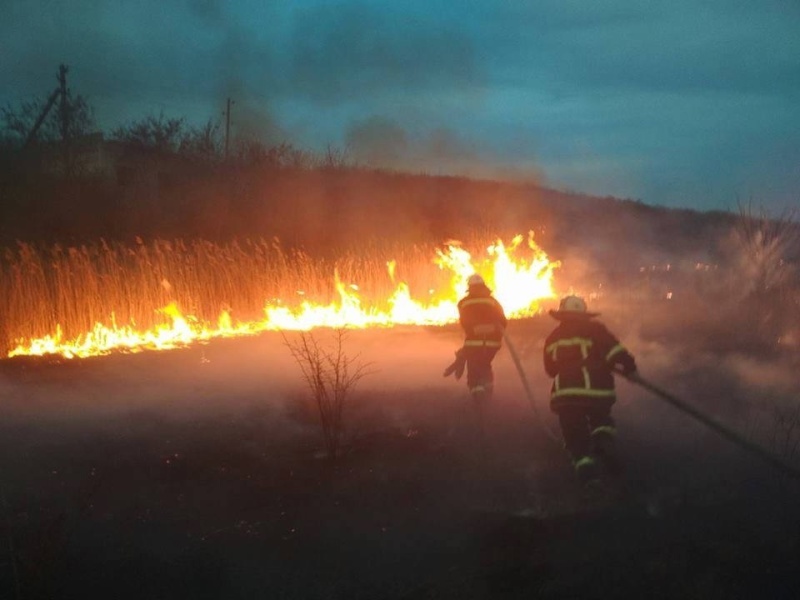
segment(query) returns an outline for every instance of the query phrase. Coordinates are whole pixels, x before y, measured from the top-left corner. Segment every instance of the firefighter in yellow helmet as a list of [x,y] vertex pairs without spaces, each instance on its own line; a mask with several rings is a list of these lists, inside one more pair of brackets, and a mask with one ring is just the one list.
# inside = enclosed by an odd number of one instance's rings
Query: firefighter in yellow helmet
[[500,348],[507,321],[503,308],[494,297],[481,276],[474,273],[468,280],[468,293],[458,302],[459,320],[465,334],[464,344],[456,354],[456,361],[445,370],[445,376],[455,373],[458,380],[466,367],[467,383],[470,394],[477,400],[488,400],[492,397],[494,380],[492,365],[492,361]]
[[579,481],[586,487],[593,487],[601,483],[603,475],[618,476],[620,466],[615,451],[616,428],[610,412],[616,398],[613,368],[620,367],[624,374],[635,377],[637,368],[634,357],[602,323],[594,319],[599,313],[588,312],[585,300],[576,296],[567,296],[561,300],[558,310],[548,311],[560,323],[546,339],[544,347],[544,370],[553,378],[550,407],[558,416],[566,449],[571,458]]

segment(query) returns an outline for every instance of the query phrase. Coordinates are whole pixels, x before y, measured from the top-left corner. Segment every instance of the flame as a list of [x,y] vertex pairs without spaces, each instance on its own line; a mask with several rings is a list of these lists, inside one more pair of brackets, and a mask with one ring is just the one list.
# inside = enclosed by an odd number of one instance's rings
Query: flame
[[[118,325],[112,315],[110,326],[98,323],[89,331],[73,339],[65,340],[59,324],[53,334],[27,341],[19,340],[16,347],[8,353],[8,357],[21,356],[61,355],[66,358],[97,356],[117,351],[128,352],[172,349],[215,338],[251,335],[270,330],[309,330],[322,327],[336,328],[343,327],[360,328],[402,325],[442,325],[458,321],[457,301],[466,293],[468,277],[476,272],[482,276],[511,319],[537,314],[540,300],[555,297],[552,286],[553,274],[559,263],[550,261],[547,256],[535,243],[530,232],[527,245],[532,255],[526,259],[514,257],[523,241],[523,235],[517,235],[507,247],[499,240],[488,247],[484,258],[476,260],[457,241],[448,242],[444,250],[438,249],[433,263],[449,274],[449,280],[443,288],[424,290],[424,300],[413,296],[407,283],[396,280],[397,263],[393,260],[387,263],[388,276],[396,286],[394,292],[382,302],[369,302],[362,298],[357,284],[342,282],[338,271],[334,269],[334,284],[339,301],[327,305],[315,304],[306,300],[294,305],[278,300],[266,302],[263,320],[247,322],[234,322],[229,310],[222,310],[215,324],[203,322],[190,315],[184,315],[174,302],[158,310],[167,321],[151,330],[140,331],[133,325]],[[169,283],[162,280],[161,285],[168,289]]]

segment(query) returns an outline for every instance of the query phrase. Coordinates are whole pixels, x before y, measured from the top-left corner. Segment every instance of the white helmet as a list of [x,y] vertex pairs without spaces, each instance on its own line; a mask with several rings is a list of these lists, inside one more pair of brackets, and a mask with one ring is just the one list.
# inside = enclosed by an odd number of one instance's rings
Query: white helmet
[[584,300],[577,296],[571,295],[565,297],[560,301],[559,308],[559,312],[587,313],[587,306]]
[[467,283],[469,287],[481,285],[486,286],[484,279],[478,274],[472,274],[468,279]]
[[570,295],[563,298],[560,302],[558,310],[550,310],[548,314],[559,320],[566,318],[587,318],[596,316],[600,313],[592,312],[588,312],[586,302],[580,297],[574,295]]

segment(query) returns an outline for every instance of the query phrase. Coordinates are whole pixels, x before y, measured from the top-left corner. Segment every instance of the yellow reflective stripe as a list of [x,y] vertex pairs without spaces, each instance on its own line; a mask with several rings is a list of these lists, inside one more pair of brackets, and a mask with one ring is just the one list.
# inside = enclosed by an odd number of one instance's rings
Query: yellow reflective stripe
[[483,347],[483,346],[490,347],[501,347],[501,341],[489,340],[467,340],[464,342],[464,346],[470,346],[474,347],[478,346]]
[[556,352],[559,347],[580,346],[581,350],[582,358],[586,359],[588,356],[588,350],[593,345],[593,341],[588,338],[572,337],[574,338],[567,338],[555,341],[551,345],[547,347],[547,352],[551,352],[555,359]]
[[625,351],[625,347],[621,344],[617,344],[609,351],[605,358],[606,361],[610,361],[612,357],[621,352]]
[[485,304],[494,305],[494,299],[487,297],[485,298],[476,298],[466,299],[461,301],[460,306],[463,307],[475,304]]
[[592,436],[604,434],[611,436],[616,436],[617,432],[616,428],[612,426],[600,426],[596,428],[591,432]]
[[553,395],[558,392],[558,391],[560,387],[560,374],[556,374],[556,375],[554,379],[554,389],[555,391]]
[[594,465],[595,461],[593,457],[589,456],[585,456],[574,462],[574,466],[576,470],[586,467]]
[[584,366],[583,368],[582,366],[582,370],[584,381],[584,387],[588,389],[592,388],[589,374],[588,369]]
[[568,395],[577,395],[597,397],[610,397],[615,395],[615,390],[596,390],[581,388],[565,388],[563,389],[555,389],[551,395],[552,398]]

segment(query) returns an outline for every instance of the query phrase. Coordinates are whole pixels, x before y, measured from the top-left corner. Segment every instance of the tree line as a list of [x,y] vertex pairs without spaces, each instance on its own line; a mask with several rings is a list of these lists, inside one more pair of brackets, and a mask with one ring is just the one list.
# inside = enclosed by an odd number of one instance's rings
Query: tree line
[[[271,146],[251,136],[238,136],[234,141],[231,153],[226,157],[225,135],[219,121],[210,118],[204,125],[192,125],[183,117],[168,117],[161,113],[157,115],[150,114],[113,128],[110,132],[98,132],[94,109],[85,96],[67,90],[65,99],[58,111],[47,111],[47,100],[39,97],[24,101],[16,106],[8,105],[0,109],[0,150],[6,158],[22,153],[27,145],[36,146],[73,142],[101,133],[105,139],[127,145],[134,149],[177,154],[210,163],[217,163],[229,158],[233,163],[249,165],[266,163],[273,166],[304,168],[354,166],[345,150],[329,146],[321,153],[302,149],[287,140]],[[28,144],[30,133],[35,130],[36,134],[33,143]],[[44,113],[46,117],[39,126],[36,122]]]
[[204,125],[192,125],[185,118],[150,114],[104,132],[97,131],[94,108],[84,96],[66,91],[57,110],[48,110],[54,102],[39,98],[0,108],[0,244],[16,240],[58,242],[78,239],[141,236],[230,237],[234,235],[291,235],[286,218],[274,218],[269,232],[263,229],[264,215],[276,213],[292,193],[300,193],[298,179],[308,178],[310,172],[359,170],[345,150],[329,146],[320,152],[301,148],[287,140],[271,145],[253,136],[239,135],[229,145],[220,123],[210,118]]

